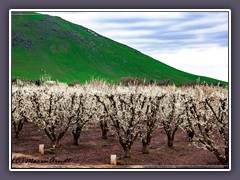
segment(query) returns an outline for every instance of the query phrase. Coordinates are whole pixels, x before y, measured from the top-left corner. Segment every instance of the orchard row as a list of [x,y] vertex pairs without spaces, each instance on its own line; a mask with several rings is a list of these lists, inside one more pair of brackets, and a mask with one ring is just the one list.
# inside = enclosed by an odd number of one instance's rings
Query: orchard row
[[17,139],[25,121],[33,122],[35,124],[46,133],[47,137],[51,140],[53,147],[57,148],[61,140],[68,130],[73,134],[73,143],[77,144],[82,131],[91,125],[99,123],[101,126],[103,138],[107,138],[107,132],[110,131],[115,134],[124,151],[125,157],[130,157],[131,150],[132,146],[137,138],[141,139],[143,153],[149,153],[149,147],[153,133],[157,129],[163,129],[166,133],[169,147],[173,147],[175,133],[179,128],[187,132],[190,141],[200,148],[204,148],[212,152],[219,160],[223,164],[228,164],[229,134],[228,109],[228,90],[219,87],[197,86],[193,88],[189,87],[178,88],[174,86],[161,87],[157,86],[121,86],[109,85],[102,82],[76,86],[72,87],[62,84],[50,86],[24,86],[22,87],[13,85],[12,90],[12,129]]

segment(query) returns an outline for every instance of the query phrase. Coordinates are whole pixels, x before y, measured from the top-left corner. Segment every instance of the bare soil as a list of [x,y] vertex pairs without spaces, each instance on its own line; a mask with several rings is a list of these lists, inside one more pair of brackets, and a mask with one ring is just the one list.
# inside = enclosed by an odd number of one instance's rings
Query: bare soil
[[[52,151],[50,141],[43,131],[39,130],[37,126],[32,123],[25,123],[18,140],[12,134],[12,168],[192,168],[224,168],[215,156],[207,150],[196,148],[192,143],[188,141],[186,133],[180,130],[176,133],[173,147],[171,148],[167,147],[167,139],[166,134],[162,131],[156,131],[152,139],[150,146],[150,154],[142,154],[142,145],[140,140],[137,140],[133,145],[131,153],[132,154],[131,158],[123,158],[123,151],[116,137],[110,133],[108,133],[108,139],[101,139],[101,131],[100,127],[91,127],[82,133],[79,141],[79,145],[73,145],[73,138],[71,133],[69,132],[65,135],[61,142],[61,146],[56,150]],[[110,165],[110,155],[115,154],[117,155],[117,165]],[[44,144],[45,148],[45,154],[41,155],[38,151],[39,144]]]

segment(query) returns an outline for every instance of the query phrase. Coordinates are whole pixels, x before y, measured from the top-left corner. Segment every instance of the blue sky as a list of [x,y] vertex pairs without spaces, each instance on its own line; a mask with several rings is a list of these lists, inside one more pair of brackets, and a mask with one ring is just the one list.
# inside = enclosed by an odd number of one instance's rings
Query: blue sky
[[69,21],[86,27],[100,34],[127,45],[136,49],[158,60],[176,68],[182,70],[199,75],[207,76],[227,81],[228,79],[228,12],[43,12],[46,14],[57,16]]

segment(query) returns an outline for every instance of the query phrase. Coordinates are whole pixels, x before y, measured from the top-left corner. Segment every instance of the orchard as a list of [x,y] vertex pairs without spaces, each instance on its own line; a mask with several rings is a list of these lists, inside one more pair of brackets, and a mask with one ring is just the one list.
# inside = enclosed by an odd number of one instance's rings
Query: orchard
[[[109,84],[102,82],[92,82],[82,85],[77,85],[70,87],[66,84],[46,85],[39,86],[33,85],[12,85],[12,130],[15,138],[21,139],[21,132],[24,131],[24,123],[29,122],[33,123],[37,126],[39,130],[45,133],[51,143],[53,149],[57,149],[60,146],[65,146],[61,142],[67,132],[72,133],[72,143],[77,146],[81,140],[81,134],[92,126],[100,126],[102,131],[102,138],[107,139],[109,134],[113,134],[124,152],[124,158],[131,158],[131,150],[136,140],[140,140],[142,144],[142,154],[151,154],[150,147],[151,141],[155,131],[161,130],[166,133],[166,146],[170,149],[174,147],[174,139],[177,131],[184,131],[188,137],[189,141],[198,148],[205,149],[215,155],[221,164],[228,165],[229,161],[229,128],[228,105],[228,90],[222,87],[200,86],[190,87],[162,86],[150,85],[146,86],[138,85],[125,86]],[[164,138],[159,135],[159,139]]]

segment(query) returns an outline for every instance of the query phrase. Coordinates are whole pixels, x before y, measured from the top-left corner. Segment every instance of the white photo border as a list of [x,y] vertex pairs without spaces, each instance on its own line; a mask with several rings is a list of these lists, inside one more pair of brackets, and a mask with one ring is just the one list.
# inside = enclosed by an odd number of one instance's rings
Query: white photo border
[[[231,10],[229,9],[10,9],[9,12],[9,171],[231,171]],[[66,169],[60,168],[41,168],[37,169],[27,168],[12,168],[12,149],[11,130],[12,126],[11,121],[11,113],[12,105],[11,96],[12,92],[11,79],[11,62],[12,56],[11,52],[12,44],[11,38],[12,30],[11,26],[12,24],[11,17],[12,19],[12,12],[20,12],[18,11],[33,12],[228,12],[228,92],[229,100],[228,98],[229,104],[228,102],[229,108],[229,165],[227,169],[186,169],[188,168],[182,169],[164,169],[156,168],[152,169],[142,168],[120,168],[122,169],[112,168],[70,168]]]

